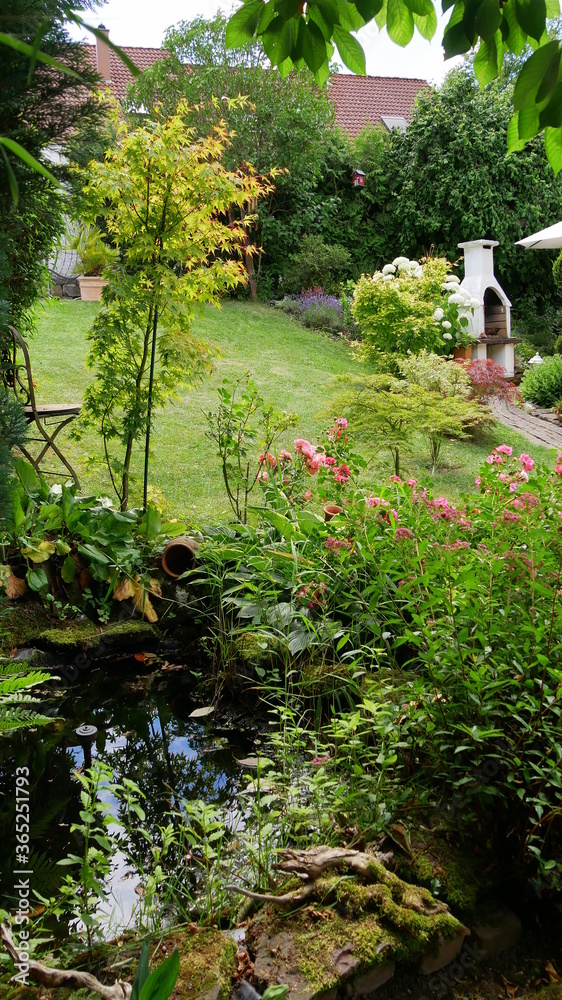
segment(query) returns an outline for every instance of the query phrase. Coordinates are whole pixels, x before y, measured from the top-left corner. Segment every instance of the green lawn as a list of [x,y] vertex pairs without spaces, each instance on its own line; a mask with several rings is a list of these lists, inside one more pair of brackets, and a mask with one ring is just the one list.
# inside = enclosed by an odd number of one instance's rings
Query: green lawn
[[[195,325],[196,332],[221,348],[215,372],[196,389],[188,391],[155,418],[150,484],[162,491],[173,513],[196,523],[226,519],[230,516],[213,443],[205,437],[206,425],[203,413],[216,407],[218,386],[224,377],[234,377],[249,370],[265,398],[275,406],[298,413],[300,422],[292,437],[302,436],[314,441],[331,420],[330,381],[333,376],[358,369],[349,345],[326,334],[307,330],[287,316],[264,305],[227,301],[219,312],[208,307]],[[91,373],[86,370],[87,332],[97,310],[97,304],[58,300],[42,304],[37,313],[37,329],[30,346],[39,402],[73,402],[81,399]],[[428,472],[425,443],[421,437],[414,442],[413,454],[404,460],[403,473],[425,481],[434,492],[454,498],[471,487],[480,465],[492,446],[502,441],[521,451],[528,451],[537,459],[553,464],[549,450],[532,445],[518,433],[502,427],[485,442],[447,442],[442,449],[442,467],[433,478]],[[84,491],[111,493],[108,477],[102,463],[102,441],[95,433],[89,431],[80,442],[64,439],[66,453],[77,468]],[[376,455],[368,481],[384,480],[391,471],[387,454]],[[134,467],[137,478],[133,486],[132,504],[140,502],[142,449],[138,450]]]

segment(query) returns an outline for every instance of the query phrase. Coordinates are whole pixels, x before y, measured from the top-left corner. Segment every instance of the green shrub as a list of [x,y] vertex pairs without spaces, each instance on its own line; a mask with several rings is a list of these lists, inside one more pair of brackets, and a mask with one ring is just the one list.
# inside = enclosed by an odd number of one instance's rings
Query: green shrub
[[340,282],[349,270],[350,262],[350,254],[345,248],[336,244],[327,244],[318,236],[303,236],[298,252],[290,255],[283,276],[283,290],[288,293],[296,293],[319,286],[327,292],[338,292]]
[[451,264],[443,257],[427,257],[419,264],[404,257],[399,257],[371,276],[363,275],[357,283],[351,306],[351,312],[359,328],[367,350],[402,355],[424,349],[442,354],[447,353],[456,345],[469,343],[468,320],[464,312],[473,306],[473,300],[459,287],[458,278],[450,276]]
[[538,406],[548,408],[554,406],[562,396],[562,356],[558,354],[544,359],[543,364],[537,364],[528,368],[523,377],[520,386],[524,399]]

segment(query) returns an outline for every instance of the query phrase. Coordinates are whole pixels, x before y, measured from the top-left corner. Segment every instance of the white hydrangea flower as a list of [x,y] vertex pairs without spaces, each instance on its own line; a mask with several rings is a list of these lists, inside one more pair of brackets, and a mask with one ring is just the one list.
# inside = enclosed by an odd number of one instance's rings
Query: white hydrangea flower
[[438,322],[442,320],[444,316],[444,312],[442,308],[438,307],[439,308],[436,308],[433,314],[433,318]]
[[453,339],[451,334],[446,332],[446,333],[443,334],[443,339],[448,341]]
[[444,320],[442,324],[443,329],[448,330],[450,330],[452,326],[452,325],[449,321],[445,320]]
[[461,295],[457,293],[450,295],[448,304],[466,305],[465,298]]
[[456,284],[460,284],[460,280],[457,275],[451,274],[447,276],[447,281]]
[[392,261],[393,266],[399,269],[406,265],[410,263],[407,257],[399,256]]
[[382,275],[382,280],[387,282],[393,280],[394,276],[392,273],[387,273]]
[[383,276],[381,271],[378,271],[373,274],[371,281],[374,282],[379,281]]
[[396,267],[392,264],[388,264],[383,267],[382,272],[383,276],[392,275],[394,275],[396,271]]
[[417,270],[412,271],[412,276],[416,278],[420,278],[423,277],[423,270],[422,266],[418,265],[416,269]]
[[471,298],[470,303],[469,303],[472,308],[476,308],[480,306],[480,301],[475,298]]

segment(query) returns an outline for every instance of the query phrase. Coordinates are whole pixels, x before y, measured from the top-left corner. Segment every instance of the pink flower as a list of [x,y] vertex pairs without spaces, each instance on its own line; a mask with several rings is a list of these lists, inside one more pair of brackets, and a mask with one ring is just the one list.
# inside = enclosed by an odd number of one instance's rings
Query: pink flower
[[410,478],[406,480],[406,485],[407,485],[413,488],[414,487],[416,486],[417,482],[415,479],[411,478]]
[[312,493],[310,489],[307,489],[304,494],[304,499],[305,501],[309,501],[311,499],[312,495]]
[[366,499],[366,504],[370,507],[376,507],[380,505],[383,506],[388,507],[389,503],[385,500],[379,497],[370,497]]
[[494,464],[494,458],[493,454],[486,456],[486,463],[490,465],[493,464]]
[[350,468],[346,465],[342,464],[336,471],[335,476],[335,481],[338,482],[347,483],[348,480],[351,474]]
[[306,458],[306,463],[307,471],[311,474],[316,474],[321,466],[325,464],[325,455],[321,452],[316,452],[310,456]]
[[[391,475],[388,480],[390,483],[394,483],[401,484],[402,481],[400,477],[396,475]],[[415,481],[412,481],[414,484],[415,486]]]
[[525,481],[523,482],[528,482],[529,480],[529,476],[527,471],[523,470],[522,469],[519,473],[519,479]]
[[257,479],[263,482],[267,482],[269,478],[269,474],[268,473],[265,469],[261,469],[258,475]]
[[512,447],[502,444],[495,449],[498,453],[503,454],[507,456],[511,456],[513,451]]
[[285,449],[283,449],[279,454],[279,458],[282,463],[289,462],[293,461],[292,460],[292,456],[290,452]]
[[311,765],[316,766],[321,766],[331,760],[330,755],[325,755],[321,756],[317,756],[311,760]]
[[330,467],[335,465],[337,460],[334,457],[330,456],[325,456],[323,465]]
[[512,493],[515,493],[517,489],[517,484],[512,482],[509,487],[509,491]]
[[521,464],[524,470],[530,472],[533,468],[535,463],[533,459],[526,453],[522,453],[519,457],[519,461]]
[[398,539],[411,538],[415,537],[413,532],[409,529],[405,527],[398,527],[396,530],[395,537]]
[[500,481],[508,481],[509,479],[509,475],[506,473],[502,473],[504,472],[500,473],[498,478],[499,478]]
[[348,423],[347,419],[342,417],[343,418],[335,418],[335,422],[337,426],[344,430],[347,429]]
[[481,485],[481,481],[482,481],[480,476],[477,476],[475,479],[475,485],[478,489]]
[[312,459],[312,458],[316,452],[316,447],[311,444],[310,442],[305,439],[296,439],[294,442],[295,451],[299,454],[303,455],[305,458]]
[[265,454],[261,453],[258,460],[259,460],[260,464],[264,464],[268,467],[272,469],[276,468],[277,462],[275,456],[270,453]]
[[562,464],[557,464],[554,471],[560,475],[562,475]]

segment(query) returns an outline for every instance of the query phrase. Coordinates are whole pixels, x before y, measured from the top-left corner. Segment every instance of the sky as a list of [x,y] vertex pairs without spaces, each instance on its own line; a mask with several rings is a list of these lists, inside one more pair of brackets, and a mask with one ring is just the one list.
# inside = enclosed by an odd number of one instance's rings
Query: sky
[[[166,28],[182,20],[190,20],[198,16],[211,17],[220,9],[228,14],[240,5],[222,0],[143,0],[108,0],[106,4],[101,4],[84,19],[97,26],[101,22],[108,28],[112,40],[120,45],[160,47]],[[416,33],[411,43],[403,50],[389,39],[385,29],[380,33],[374,22],[364,27],[357,36],[366,53],[367,73],[371,75],[421,78],[431,83],[440,83],[454,61],[444,62],[441,45],[443,18],[433,40],[430,44]],[[71,33],[77,38],[83,37],[92,42],[92,38],[76,30]]]

